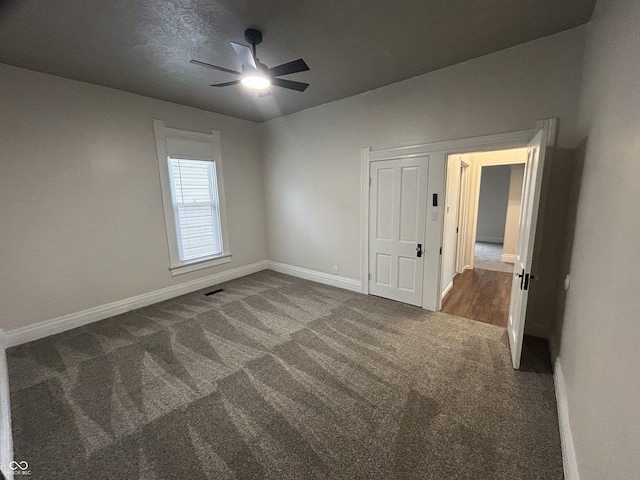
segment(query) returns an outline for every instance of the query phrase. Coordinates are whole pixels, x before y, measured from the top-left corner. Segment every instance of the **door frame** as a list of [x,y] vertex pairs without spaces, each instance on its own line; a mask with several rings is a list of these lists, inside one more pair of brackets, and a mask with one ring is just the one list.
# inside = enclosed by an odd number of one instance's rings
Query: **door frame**
[[[431,213],[439,212],[438,231],[439,244],[438,249],[442,247],[442,243],[444,192],[445,185],[444,172],[446,156],[452,154],[458,154],[526,147],[540,128],[524,130],[415,145],[378,149],[368,147],[362,148],[361,163],[361,274],[362,293],[369,295],[369,267],[368,262],[369,248],[369,179],[370,163],[375,161],[427,156],[430,160],[430,174],[432,170],[431,159],[442,156],[442,177],[431,186],[432,174],[429,175],[429,195],[436,190],[442,199],[439,203],[437,209],[427,208],[427,220]],[[440,282],[441,256],[438,255],[436,271],[427,272],[434,277],[425,282],[422,308],[436,311],[441,309],[441,287]],[[556,119],[548,119],[540,122],[550,122],[550,146],[555,138]],[[425,258],[425,273],[431,267]],[[435,291],[427,292],[427,288],[433,288],[435,282]],[[431,246],[425,245],[425,252]]]
[[[442,199],[444,194],[443,190],[444,182],[439,182],[437,178],[444,175],[444,162],[435,162],[436,158],[440,156],[444,159],[441,152],[435,152],[430,144],[375,150],[367,147],[362,149],[361,212],[361,267],[362,293],[369,295],[369,242],[370,194],[369,175],[371,163],[378,161],[408,159],[418,157],[427,157],[429,173],[427,181],[427,195],[428,201],[426,211],[425,225],[436,225],[435,231],[426,227],[425,242],[423,253],[424,260],[423,277],[422,308],[430,310],[436,310],[438,306],[435,296],[439,283],[439,278],[440,262],[437,252],[441,243],[442,219],[442,200],[434,207],[430,199],[432,193],[438,194],[438,198]],[[439,221],[429,222],[429,217],[435,213]],[[433,291],[433,295],[428,294]]]
[[468,217],[469,190],[470,174],[470,164],[461,159],[460,185],[458,203],[458,235],[456,239],[456,253],[454,275],[464,273],[465,270],[472,267],[465,263],[465,248],[467,235]]
[[[524,160],[506,159],[494,161],[495,160],[482,160],[474,161],[471,167],[470,176],[469,195],[467,208],[468,222],[466,226],[468,235],[466,236],[464,250],[465,258],[469,260],[468,264],[470,269],[474,268],[475,259],[474,250],[478,221],[480,194],[483,167],[526,164],[526,155]],[[514,148],[526,148],[527,144],[523,146]]]

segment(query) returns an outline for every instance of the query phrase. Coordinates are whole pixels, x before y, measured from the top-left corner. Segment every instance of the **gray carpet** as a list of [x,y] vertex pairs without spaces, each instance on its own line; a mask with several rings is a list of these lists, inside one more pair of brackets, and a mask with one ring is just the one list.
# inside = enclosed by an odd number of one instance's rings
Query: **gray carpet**
[[544,365],[533,363],[523,371],[512,371],[504,329],[309,282],[266,270],[219,286],[226,291],[205,297],[200,291],[8,350],[15,459],[28,461],[32,479],[427,479],[562,479],[562,464],[552,375]]
[[474,268],[479,269],[489,270],[509,273],[513,273],[514,269],[514,264],[512,263],[502,262],[501,258],[502,258],[503,245],[501,244],[482,242],[476,242],[475,249]]

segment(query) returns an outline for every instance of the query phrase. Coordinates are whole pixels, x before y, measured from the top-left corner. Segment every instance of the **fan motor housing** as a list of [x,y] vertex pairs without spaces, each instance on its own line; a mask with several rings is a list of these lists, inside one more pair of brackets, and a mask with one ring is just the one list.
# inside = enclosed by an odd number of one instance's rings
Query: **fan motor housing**
[[255,46],[261,43],[262,43],[262,32],[259,30],[250,28],[250,29],[245,30],[245,38],[248,43]]

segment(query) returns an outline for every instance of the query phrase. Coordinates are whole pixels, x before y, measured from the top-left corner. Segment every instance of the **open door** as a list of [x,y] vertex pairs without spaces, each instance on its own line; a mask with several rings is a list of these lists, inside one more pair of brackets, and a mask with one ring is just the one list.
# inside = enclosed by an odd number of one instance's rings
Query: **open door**
[[515,369],[519,369],[523,342],[525,320],[530,284],[535,277],[531,269],[541,191],[543,172],[547,147],[550,143],[550,132],[554,125],[553,121],[545,120],[541,128],[529,144],[527,160],[525,168],[518,239],[512,284],[509,318],[507,327],[513,365]]

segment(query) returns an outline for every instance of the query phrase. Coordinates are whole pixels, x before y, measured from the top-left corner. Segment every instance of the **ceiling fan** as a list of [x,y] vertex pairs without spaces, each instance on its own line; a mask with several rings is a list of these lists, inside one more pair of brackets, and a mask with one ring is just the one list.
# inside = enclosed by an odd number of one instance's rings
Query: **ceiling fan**
[[268,89],[271,85],[301,92],[305,91],[309,84],[280,78],[278,77],[309,70],[309,68],[302,58],[271,68],[260,62],[256,56],[256,46],[262,42],[262,32],[255,29],[246,29],[245,34],[246,41],[251,44],[252,48],[234,42],[230,42],[242,65],[241,72],[192,59],[189,63],[240,76],[237,80],[210,85],[216,87],[223,87],[240,84],[256,90],[260,96],[271,95]]

